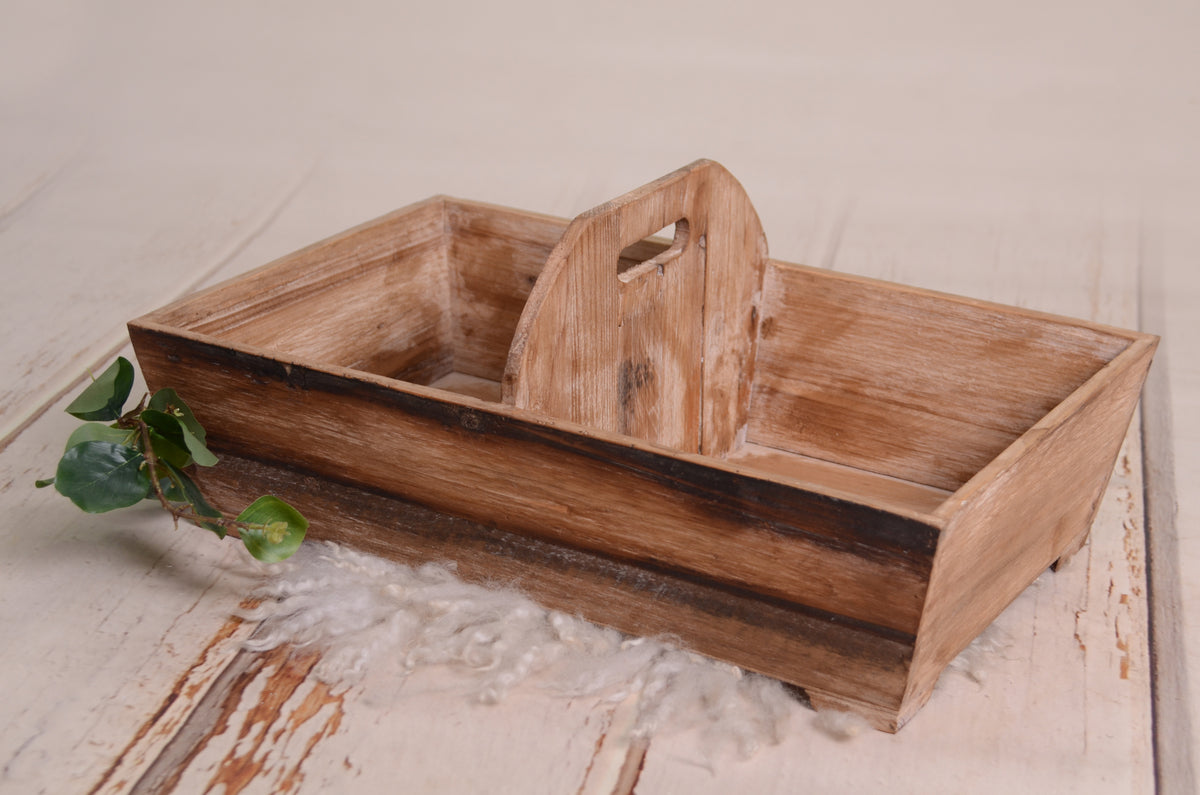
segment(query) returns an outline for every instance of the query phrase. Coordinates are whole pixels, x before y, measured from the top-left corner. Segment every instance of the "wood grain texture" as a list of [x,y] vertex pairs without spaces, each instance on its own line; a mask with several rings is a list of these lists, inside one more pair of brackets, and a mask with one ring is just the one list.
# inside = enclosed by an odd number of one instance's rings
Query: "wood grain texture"
[[869,494],[876,504],[889,510],[901,512],[910,511],[922,514],[933,514],[953,492],[877,473],[750,442],[742,445],[728,457],[728,461],[784,477],[794,482],[808,484],[834,496],[843,495],[851,499]]
[[448,246],[447,258],[454,284],[454,372],[500,383],[519,320],[538,276],[566,227],[562,219],[460,200],[453,200],[446,203]]
[[761,346],[750,435],[752,441],[944,489],[957,489],[1129,344],[1130,336],[1119,331],[1094,328],[1084,323],[989,307],[980,302],[935,295],[773,262],[768,272]]
[[1148,337],[1133,344],[1107,368],[1068,398],[939,510],[950,518],[940,539],[909,686],[909,698],[914,706],[925,702],[943,668],[993,620],[994,616],[1045,570],[1048,563],[1078,549],[1088,533],[1114,468],[1157,341]]
[[[529,781],[529,792],[571,792],[588,780],[594,748],[603,742],[607,725],[601,717],[589,722],[589,712],[604,716],[604,707],[589,699],[533,702],[520,691],[498,706],[472,703],[460,684],[444,671],[424,671],[402,678],[392,669],[349,686],[332,687],[312,673],[320,654],[284,646],[265,653],[238,653],[171,735],[171,740],[139,777],[130,781],[117,781],[96,791],[140,793],[179,792],[276,793],[318,792],[350,784],[374,790],[396,786],[398,778],[419,791],[482,791],[492,782],[520,781],[528,759],[491,739],[499,735],[512,735],[516,742],[550,726],[537,779]],[[472,765],[450,766],[423,765],[422,760],[442,752],[448,744],[471,756]],[[475,725],[482,730],[463,738],[462,725]]]
[[[444,260],[444,201],[435,199],[356,228],[305,249],[290,257],[263,267],[234,284],[225,283],[202,292],[205,302],[189,304],[196,309],[179,313],[170,320],[256,348],[276,350],[424,383],[449,373],[453,365],[449,275]],[[290,281],[282,282],[278,275],[297,255],[316,265],[302,274],[290,271]],[[347,310],[343,313],[323,312],[319,301],[334,288]]]
[[211,707],[216,693],[226,693],[229,681],[244,670],[247,656],[240,645],[253,634],[254,624],[231,617],[213,637],[193,664],[183,673],[143,725],[138,728],[112,764],[88,791],[93,794],[143,791],[170,791],[174,784],[171,773],[196,745],[195,724],[214,714]]
[[[744,440],[757,338],[758,304],[767,245],[756,212],[740,186],[724,168],[710,161],[699,161],[579,216],[565,232],[527,304],[512,345],[503,385],[505,400],[516,406],[594,428],[632,435],[687,452],[724,456]],[[618,276],[621,251],[671,224],[676,224],[676,244],[641,265]]]
[[[187,385],[197,411],[205,412],[214,444],[236,451],[254,427],[256,455],[293,464],[334,479],[363,484],[481,521],[506,526],[527,534],[736,585],[902,631],[915,629],[937,527],[917,517],[893,516],[877,508],[797,490],[762,473],[743,471],[564,423],[548,423],[521,412],[364,374],[289,364],[180,336],[144,321],[132,327],[142,368],[154,378]],[[278,401],[281,410],[274,418],[258,416],[253,407],[263,400]],[[250,393],[236,388],[250,373],[257,389]],[[378,445],[378,438],[406,439],[405,445]],[[305,452],[293,448],[299,436],[306,436]]]

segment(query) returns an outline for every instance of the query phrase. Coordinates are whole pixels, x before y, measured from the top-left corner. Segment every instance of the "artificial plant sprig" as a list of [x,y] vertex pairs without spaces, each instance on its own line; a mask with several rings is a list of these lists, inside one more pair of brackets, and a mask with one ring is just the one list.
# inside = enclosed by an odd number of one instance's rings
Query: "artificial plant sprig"
[[186,470],[192,466],[214,466],[219,459],[207,448],[206,433],[186,403],[173,389],[165,388],[145,397],[130,411],[123,410],[134,382],[134,368],[127,359],[120,357],[65,408],[68,413],[86,422],[69,436],[54,478],[36,481],[39,488],[52,485],[85,512],[101,513],[133,505],[145,499],[155,499],[171,514],[177,526],[181,518],[213,532],[221,538],[230,535],[239,538],[254,557],[267,563],[282,560],[294,553],[303,540],[309,522],[292,506],[275,496],[262,496],[236,516],[228,515],[210,505]]

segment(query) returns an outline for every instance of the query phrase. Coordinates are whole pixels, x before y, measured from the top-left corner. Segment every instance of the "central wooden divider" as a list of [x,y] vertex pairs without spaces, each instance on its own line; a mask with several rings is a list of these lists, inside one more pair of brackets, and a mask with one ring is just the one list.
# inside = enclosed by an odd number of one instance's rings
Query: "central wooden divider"
[[[756,212],[741,186],[723,167],[710,161],[700,161],[581,215],[568,226],[532,291],[512,342],[503,383],[504,402],[550,416],[651,441],[685,452],[724,457],[746,438],[766,243]],[[675,224],[674,244],[647,260],[619,270],[620,253],[656,231]]]

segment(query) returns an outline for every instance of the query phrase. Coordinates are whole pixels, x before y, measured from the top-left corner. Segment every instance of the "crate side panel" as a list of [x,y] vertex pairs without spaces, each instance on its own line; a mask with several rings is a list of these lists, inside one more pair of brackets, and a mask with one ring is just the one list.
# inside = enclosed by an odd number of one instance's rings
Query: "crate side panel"
[[254,320],[277,304],[329,295],[348,274],[369,264],[411,249],[423,250],[440,243],[444,234],[444,197],[434,197],[336,234],[253,270],[191,295],[146,316],[148,320],[199,333],[223,336]]
[[456,574],[469,581],[521,590],[547,607],[584,617],[634,635],[669,637],[688,648],[803,687],[814,700],[835,698],[870,717],[877,727],[894,731],[912,652],[911,639],[878,633],[758,597],[743,590],[723,588],[663,571],[644,568],[594,552],[566,548],[283,467],[223,454],[221,466],[202,473],[202,486],[218,503],[234,508],[262,493],[276,494],[303,508],[312,522],[310,540],[330,540],[407,564],[454,561]]
[[425,383],[447,373],[451,364],[452,326],[450,310],[450,280],[447,274],[442,201],[434,200],[392,214],[333,237],[288,256],[266,267],[154,314],[158,320],[237,343]]
[[501,380],[514,333],[529,294],[549,255],[567,225],[566,220],[468,202],[448,201],[449,259],[453,281],[454,371],[496,382]]
[[254,318],[222,336],[229,341],[425,384],[447,373],[452,365],[452,323],[449,308],[449,281],[441,242],[432,242],[420,247],[409,248],[354,268],[348,268],[342,278],[326,292],[294,300],[286,297],[273,307],[262,307]]
[[338,375],[135,328],[135,343],[146,378],[184,388],[217,445],[241,442],[256,455],[300,465],[324,477],[362,484],[480,521],[568,546],[594,550],[642,565],[683,572],[902,633],[916,632],[938,528],[933,524],[653,451],[633,440],[615,441],[522,419],[465,398],[456,403],[400,385]]
[[1035,313],[1000,308],[868,280],[848,278],[773,261],[767,275],[750,434],[750,441],[950,490],[966,481],[1128,345],[1130,340],[1083,324],[1058,323]]
[[[405,246],[381,255],[369,250],[330,252],[321,260],[313,260],[312,266],[323,270],[336,268],[336,276],[320,291],[285,294],[271,305],[255,307],[248,319],[220,336],[230,341],[425,384],[450,371],[452,360],[452,318],[450,310],[450,282],[442,240],[434,239],[419,245]],[[299,271],[306,263],[297,263]]]
[[940,542],[921,627],[906,709],[910,714],[926,700],[942,669],[984,629],[1006,606],[1055,561],[1080,543],[1080,536],[1086,534],[1111,475],[1144,381],[1154,346],[1149,342],[1136,344],[1071,399],[1055,422],[1047,422],[1023,436],[1007,465],[977,489],[959,506],[950,501],[942,509],[954,512]]

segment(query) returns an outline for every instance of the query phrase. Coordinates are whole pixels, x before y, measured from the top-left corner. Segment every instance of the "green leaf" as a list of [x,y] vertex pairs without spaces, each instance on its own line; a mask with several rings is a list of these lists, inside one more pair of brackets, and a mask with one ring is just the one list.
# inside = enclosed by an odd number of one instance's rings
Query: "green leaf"
[[297,510],[281,499],[268,495],[259,498],[244,510],[237,518],[243,543],[252,556],[264,562],[277,562],[291,556],[299,547],[304,538],[309,523]]
[[[202,466],[214,466],[218,461],[217,457],[209,451],[202,439],[194,434],[185,421],[185,417],[180,414],[178,409],[173,413],[148,407],[140,413],[144,422],[178,447],[186,450],[195,463]],[[193,461],[189,460],[182,463],[172,461],[182,468]]]
[[160,461],[168,463],[181,468],[186,467],[192,463],[192,458],[187,450],[153,430],[148,433],[152,450]]
[[[197,515],[218,519],[224,518],[221,512],[210,504],[206,500],[196,484],[188,475],[172,465],[166,464],[171,479],[182,496],[182,501],[189,503]],[[199,521],[198,525],[213,532],[221,538],[225,537],[227,528],[216,522],[209,522]]]
[[86,512],[100,513],[133,505],[145,497],[151,488],[150,476],[142,465],[145,460],[141,453],[126,446],[105,441],[85,441],[69,449],[60,460],[54,484],[57,490]]
[[156,456],[180,468],[186,467],[192,463],[192,457],[186,446],[182,427],[174,416],[150,409],[144,409],[140,415],[141,419],[148,427],[151,446]]
[[217,464],[219,460],[207,447],[204,441],[193,434],[187,426],[183,424],[183,435],[184,441],[196,464],[200,466],[210,467]]
[[206,432],[194,415],[187,403],[172,388],[164,388],[156,392],[151,398],[149,407],[178,417],[183,425],[187,429],[202,442],[206,443]]
[[55,484],[55,478],[51,478],[35,480],[35,487],[41,489]]
[[106,441],[127,446],[131,446],[137,435],[137,430],[117,428],[97,422],[90,422],[80,426],[68,437],[64,450],[68,450],[76,445],[86,441]]
[[118,419],[121,415],[122,408],[132,388],[134,377],[133,365],[123,357],[119,358],[88,386],[66,409],[67,413],[80,419],[92,421],[112,421]]

